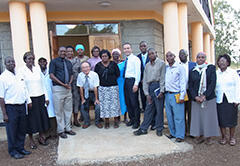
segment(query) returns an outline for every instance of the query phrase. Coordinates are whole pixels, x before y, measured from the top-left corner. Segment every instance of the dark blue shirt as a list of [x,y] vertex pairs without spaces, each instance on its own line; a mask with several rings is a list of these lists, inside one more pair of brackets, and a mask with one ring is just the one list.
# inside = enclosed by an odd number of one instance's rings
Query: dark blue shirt
[[[72,66],[71,62],[68,60],[64,58],[58,57],[54,59],[50,62],[49,73],[50,74],[54,74],[54,76],[58,78],[60,81],[64,83],[65,78],[64,67],[64,60],[65,60],[67,67],[69,75],[69,79],[68,83],[70,81],[72,74],[73,76]],[[61,85],[57,83],[55,83],[57,82],[52,81],[54,86],[57,85]]]

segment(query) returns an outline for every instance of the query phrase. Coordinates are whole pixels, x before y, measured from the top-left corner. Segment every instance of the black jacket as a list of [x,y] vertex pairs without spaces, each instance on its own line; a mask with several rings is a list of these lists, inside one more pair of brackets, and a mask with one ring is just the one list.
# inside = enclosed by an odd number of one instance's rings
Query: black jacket
[[[213,65],[209,65],[207,68],[206,72],[207,78],[207,88],[205,92],[203,93],[206,97],[206,100],[210,100],[216,97],[215,93],[216,81],[216,67]],[[201,76],[198,71],[193,71],[194,68],[190,71],[189,76],[189,86],[190,98],[193,100],[195,100],[195,97],[198,96],[198,88],[199,90]]]
[[[141,63],[141,81],[143,79],[144,69],[145,67],[144,67],[142,58],[141,53],[136,56],[140,59]],[[147,57],[145,65],[146,67],[146,65],[149,61],[149,57],[147,55]]]

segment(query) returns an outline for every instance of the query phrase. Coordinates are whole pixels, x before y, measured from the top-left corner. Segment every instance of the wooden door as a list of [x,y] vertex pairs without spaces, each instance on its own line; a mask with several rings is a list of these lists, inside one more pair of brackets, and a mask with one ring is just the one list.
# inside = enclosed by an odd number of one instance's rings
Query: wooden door
[[53,59],[57,57],[58,57],[58,39],[56,35],[51,31],[49,32],[50,38],[50,43],[51,55],[51,59]]
[[121,49],[120,44],[120,40],[119,35],[90,35],[89,38],[89,48],[90,50],[95,46],[97,46],[101,49],[107,49],[111,52],[114,48],[118,48]]

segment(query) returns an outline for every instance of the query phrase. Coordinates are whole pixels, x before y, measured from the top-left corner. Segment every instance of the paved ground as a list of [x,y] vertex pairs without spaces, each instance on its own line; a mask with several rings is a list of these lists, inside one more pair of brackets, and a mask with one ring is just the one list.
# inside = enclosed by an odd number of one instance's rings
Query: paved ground
[[176,152],[180,152],[192,150],[192,145],[185,143],[176,143],[169,140],[166,136],[158,137],[155,133],[155,131],[150,131],[149,134],[141,136],[134,136],[132,132],[135,131],[129,127],[125,127],[127,126],[121,122],[120,128],[116,129],[115,130],[111,125],[111,129],[99,129],[92,125],[87,129],[75,128],[72,129],[77,132],[77,136],[71,136],[67,139],[59,139],[58,154],[58,158],[57,163],[62,164],[73,164],[75,163],[82,164],[99,163],[108,161],[112,162],[127,161],[135,160],[153,157],[160,157],[160,156]]

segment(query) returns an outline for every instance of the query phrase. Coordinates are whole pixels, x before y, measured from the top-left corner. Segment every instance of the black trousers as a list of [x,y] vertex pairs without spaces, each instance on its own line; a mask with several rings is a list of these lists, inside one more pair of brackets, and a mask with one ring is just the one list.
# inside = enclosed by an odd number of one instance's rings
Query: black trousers
[[138,98],[138,90],[137,92],[133,92],[133,88],[135,80],[134,78],[127,78],[125,79],[124,88],[124,92],[125,100],[127,108],[129,118],[131,123],[138,125],[140,124],[140,112]]
[[140,82],[139,85],[140,96],[142,104],[142,109],[145,110],[146,106],[146,97],[144,93],[143,88],[142,82]]
[[[190,133],[191,119],[191,104],[192,100],[190,98],[189,100],[184,102],[185,108],[185,131],[188,135]],[[188,97],[190,95],[189,91],[187,90]]]
[[26,132],[26,124],[27,126],[26,119],[26,109],[25,104],[17,105],[6,104],[5,106],[6,108],[6,112],[8,116],[8,121],[6,124],[6,128],[8,144],[8,151],[11,156],[15,155],[15,154],[24,149],[24,145]]

